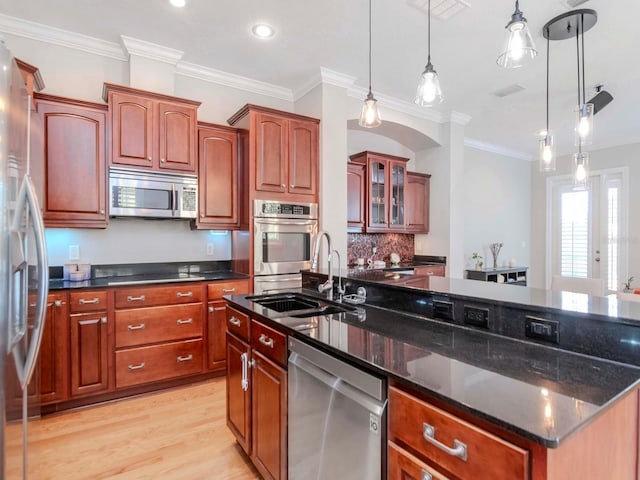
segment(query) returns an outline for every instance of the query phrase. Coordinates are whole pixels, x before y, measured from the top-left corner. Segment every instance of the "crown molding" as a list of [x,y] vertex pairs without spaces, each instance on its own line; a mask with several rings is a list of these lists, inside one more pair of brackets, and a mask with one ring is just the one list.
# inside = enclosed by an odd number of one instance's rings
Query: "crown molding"
[[450,118],[450,122],[458,124],[462,126],[466,126],[471,120],[472,118],[470,115],[463,113],[455,111],[451,111]]
[[119,44],[72,32],[6,15],[0,13],[0,31],[10,34],[43,42],[66,47],[122,61],[127,61],[127,57]]
[[182,51],[131,37],[123,35],[120,36],[122,44],[129,55],[134,55],[153,60],[175,65],[178,63],[184,54],[184,52]]
[[356,77],[344,74],[324,67],[320,67],[319,72],[310,78],[309,80],[293,91],[293,95],[294,101],[297,101],[318,86],[322,84],[327,84],[348,89],[352,87],[356,81]]
[[176,74],[197,79],[254,93],[292,102],[294,98],[291,89],[286,88],[264,82],[199,65],[186,62],[179,62],[176,66]]
[[534,160],[531,154],[499,145],[487,143],[482,141],[465,137],[464,140],[464,146],[467,147],[512,158],[520,160],[530,161]]

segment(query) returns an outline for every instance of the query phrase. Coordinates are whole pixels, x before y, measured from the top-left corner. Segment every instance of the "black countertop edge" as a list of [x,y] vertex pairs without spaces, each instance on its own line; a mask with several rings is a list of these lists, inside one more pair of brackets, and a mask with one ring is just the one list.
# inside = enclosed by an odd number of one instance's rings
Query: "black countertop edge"
[[[633,366],[545,346],[503,337],[486,332],[482,332],[457,325],[451,325],[414,316],[414,320],[422,320],[426,326],[430,325],[438,330],[467,330],[472,337],[495,337],[501,342],[519,342],[540,353],[544,349],[553,350],[567,358],[576,360],[577,365],[590,365],[593,361],[594,369],[599,370],[598,366],[624,369],[627,377],[634,379],[622,387],[611,392],[606,401],[598,405],[587,404],[594,410],[584,418],[570,420],[571,426],[558,435],[542,436],[470,405],[427,387],[419,383],[341,349],[335,347],[321,340],[314,338],[307,332],[295,330],[252,309],[250,305],[258,305],[246,300],[247,295],[224,296],[235,307],[261,318],[270,326],[284,333],[314,345],[361,367],[423,392],[473,416],[483,419],[497,426],[549,448],[557,448],[565,439],[589,424],[610,406],[640,384],[640,369]],[[388,314],[394,314],[393,318],[388,320],[396,326],[404,319],[412,317],[404,313],[388,311]],[[317,296],[317,292],[301,288],[300,293]],[[366,312],[385,309],[365,305]],[[370,331],[366,324],[355,324],[354,326]],[[529,389],[538,390],[538,383],[531,383]],[[384,337],[393,340],[394,336],[388,335]],[[282,321],[282,313],[276,316]],[[487,373],[501,375],[495,372],[487,371]],[[484,371],[483,367],[478,367],[479,371]],[[334,317],[332,314],[324,317]],[[455,362],[461,361],[450,359]]]
[[446,256],[419,255],[414,255],[413,260],[414,265],[442,265],[446,266]]

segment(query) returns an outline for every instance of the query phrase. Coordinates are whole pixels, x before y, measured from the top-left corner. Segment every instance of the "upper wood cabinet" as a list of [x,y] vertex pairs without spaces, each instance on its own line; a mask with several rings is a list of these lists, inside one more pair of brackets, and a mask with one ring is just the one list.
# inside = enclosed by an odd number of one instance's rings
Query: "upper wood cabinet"
[[46,227],[80,227],[105,228],[108,221],[106,191],[106,106],[45,95],[36,95],[38,114],[33,126],[33,148],[32,165],[37,182],[42,190],[41,195],[44,222]]
[[365,151],[350,157],[352,162],[366,165],[367,212],[365,228],[367,232],[405,232],[406,214],[406,176],[407,172],[406,165],[408,159],[395,156]]
[[318,192],[319,142],[319,120],[253,105],[247,105],[228,120],[228,124],[249,130],[249,146],[248,150],[250,187],[252,191],[252,198],[317,202]]
[[240,228],[240,194],[238,152],[238,135],[237,130],[228,127],[205,124],[200,124],[198,131],[199,185],[199,214],[195,224],[196,228],[210,229],[214,228],[235,229]]
[[347,166],[347,232],[360,233],[365,231],[366,213],[366,201],[365,197],[366,189],[366,165],[353,163],[349,162]]
[[196,173],[197,169],[197,142],[196,138],[197,108],[201,103],[106,83],[103,92],[103,99],[108,102],[111,126],[111,165],[124,165],[154,170]]
[[415,233],[423,233],[425,234],[429,232],[429,209],[430,179],[431,175],[412,172],[407,172],[406,193],[406,228],[408,232]]

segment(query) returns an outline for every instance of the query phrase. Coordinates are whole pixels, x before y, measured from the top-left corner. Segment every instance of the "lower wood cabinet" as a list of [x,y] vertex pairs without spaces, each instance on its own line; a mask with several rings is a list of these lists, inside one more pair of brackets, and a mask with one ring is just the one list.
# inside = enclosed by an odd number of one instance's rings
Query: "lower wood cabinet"
[[209,302],[207,309],[207,368],[209,371],[224,372],[226,368],[226,360],[227,356],[226,347],[226,332],[227,328],[226,309],[226,302],[221,298],[225,295],[231,295],[247,293],[251,291],[249,279],[242,279],[240,280],[228,280],[209,283],[207,287],[207,297]]
[[204,284],[185,284],[183,285],[127,287],[115,290],[115,382],[117,390],[143,384],[204,373],[205,353],[203,310]]
[[[250,341],[240,338],[230,331],[227,331],[227,424],[264,479],[275,480],[285,480],[287,476],[287,405],[286,336],[268,327],[255,319],[251,319],[249,327]],[[247,315],[227,306],[228,325],[234,326],[236,320]]]
[[111,354],[109,346],[109,329],[107,311],[101,311],[92,313],[74,314],[70,316],[71,396],[81,396],[106,392],[110,391],[109,378],[109,359]]
[[69,377],[67,373],[69,366],[69,341],[68,298],[66,292],[48,294],[46,316],[38,362],[36,367],[37,397],[38,404],[44,404],[65,401],[69,395]]

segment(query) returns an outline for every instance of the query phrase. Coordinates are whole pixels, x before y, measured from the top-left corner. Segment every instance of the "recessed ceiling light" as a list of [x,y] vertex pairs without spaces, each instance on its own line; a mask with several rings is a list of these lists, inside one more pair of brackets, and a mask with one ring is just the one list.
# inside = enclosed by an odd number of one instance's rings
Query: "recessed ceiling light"
[[185,6],[186,4],[186,0],[169,0],[170,2],[173,6],[181,8]]
[[274,28],[269,25],[265,24],[257,24],[252,27],[252,32],[256,37],[261,38],[269,38],[274,36],[275,32]]

